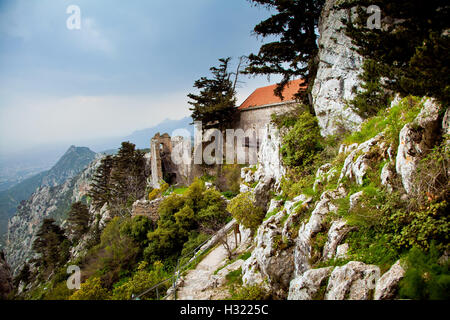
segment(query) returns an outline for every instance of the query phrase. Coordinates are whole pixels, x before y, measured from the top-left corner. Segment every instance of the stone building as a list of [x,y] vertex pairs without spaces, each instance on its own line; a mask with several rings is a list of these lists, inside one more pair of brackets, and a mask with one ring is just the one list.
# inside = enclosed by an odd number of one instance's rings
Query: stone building
[[236,124],[236,128],[242,128],[244,131],[251,128],[256,130],[263,129],[271,120],[271,115],[274,113],[283,113],[288,111],[294,107],[297,103],[294,95],[302,88],[307,89],[303,84],[305,82],[301,79],[290,81],[283,91],[283,100],[274,94],[276,84],[256,89],[238,108],[239,112],[239,120]]

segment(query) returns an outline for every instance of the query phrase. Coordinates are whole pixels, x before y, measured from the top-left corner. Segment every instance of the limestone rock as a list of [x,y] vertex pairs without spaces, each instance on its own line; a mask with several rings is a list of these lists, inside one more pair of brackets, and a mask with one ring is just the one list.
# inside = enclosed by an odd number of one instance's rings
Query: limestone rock
[[328,233],[328,238],[326,243],[323,249],[323,254],[322,256],[324,260],[332,259],[336,255],[336,251],[338,246],[347,233],[352,229],[347,226],[346,221],[342,220],[338,220],[333,222]]
[[300,226],[297,239],[295,245],[294,255],[295,267],[295,276],[301,276],[306,271],[311,268],[309,261],[311,257],[311,240],[316,233],[322,230],[327,215],[331,212],[336,212],[338,208],[334,205],[332,200],[344,197],[346,196],[346,192],[344,188],[340,187],[336,190],[332,191],[326,191],[322,194],[313,211],[310,218],[307,223],[304,223]]
[[356,181],[359,185],[363,185],[363,180],[368,170],[370,170],[372,162],[376,159],[388,157],[387,153],[388,147],[385,142],[384,144],[383,137],[384,139],[382,132],[373,138],[361,144],[354,150],[349,154],[345,160],[339,179],[340,181],[345,177]]
[[313,85],[312,92],[313,105],[318,119],[322,135],[329,135],[338,133],[342,127],[353,132],[362,121],[362,118],[351,109],[347,105],[346,101],[351,100],[355,94],[352,92],[360,87],[360,81],[358,77],[362,69],[362,65],[363,59],[357,52],[352,49],[351,39],[346,36],[343,30],[342,18],[347,16],[347,10],[336,10],[333,8],[337,0],[326,1],[319,23],[319,29],[320,37],[318,41],[319,47],[319,61],[317,74]]
[[267,211],[268,213],[273,212],[277,209],[281,208],[283,202],[284,201],[280,200],[271,199],[269,206]]
[[380,268],[374,265],[367,265],[361,262],[356,261],[352,261],[341,267],[336,267],[331,274],[328,284],[325,300],[342,300],[346,299],[353,300],[369,300],[371,291],[375,289],[376,282],[380,275]]
[[404,277],[405,271],[401,265],[399,260],[385,273],[381,277],[377,282],[374,295],[374,299],[377,300],[391,299],[394,298],[396,292],[400,281]]
[[338,245],[336,249],[336,258],[339,259],[347,259],[348,257],[349,244],[347,243],[343,243],[345,244]]
[[281,211],[264,222],[258,229],[256,237],[256,245],[250,257],[243,265],[243,280],[245,284],[261,284],[266,278],[272,293],[280,297],[284,297],[287,293],[294,271],[294,263],[292,253],[293,249],[291,245],[281,249],[278,247],[283,244],[282,233],[282,221],[286,211]]
[[440,128],[439,113],[440,107],[434,99],[427,99],[420,113],[412,123],[407,124],[401,129],[399,137],[399,144],[396,161],[396,168],[397,174],[401,177],[402,183],[407,193],[411,192],[414,186],[414,175],[417,169],[418,163],[434,145],[440,133]]
[[332,165],[328,163],[323,165],[317,170],[315,177],[315,181],[313,186],[313,190],[316,191],[318,186],[323,185],[324,182],[330,179],[329,178],[329,177],[332,173]]
[[313,300],[319,291],[320,287],[323,282],[330,274],[333,268],[328,266],[327,268],[313,269],[306,271],[303,275],[296,278],[291,281],[289,291],[288,300]]
[[255,198],[255,205],[262,208],[265,211],[267,211],[267,206],[270,200],[270,192],[273,186],[274,182],[274,178],[269,176],[259,182],[253,191]]
[[350,196],[349,201],[349,209],[350,211],[354,209],[359,203],[364,193],[362,192],[364,191],[360,191]]
[[267,124],[261,131],[261,139],[260,148],[258,154],[258,168],[254,175],[254,181],[259,181],[264,179],[273,178],[276,187],[280,184],[282,178],[286,172],[281,160],[280,151],[282,139],[282,133],[272,124]]
[[390,192],[394,191],[393,190],[393,183],[396,174],[394,169],[393,168],[393,164],[389,163],[388,163],[383,166],[380,176],[381,182],[382,185],[386,186],[387,190]]

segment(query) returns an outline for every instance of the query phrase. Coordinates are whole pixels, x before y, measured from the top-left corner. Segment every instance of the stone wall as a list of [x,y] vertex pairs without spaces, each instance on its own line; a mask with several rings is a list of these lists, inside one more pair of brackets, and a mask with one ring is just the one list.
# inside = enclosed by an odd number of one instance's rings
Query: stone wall
[[271,115],[274,113],[284,113],[294,108],[296,104],[295,102],[289,101],[291,102],[279,103],[260,107],[256,107],[240,110],[240,115],[239,120],[236,124],[235,129],[240,128],[245,131],[248,129],[254,129],[256,130],[265,129],[266,125],[270,123],[271,119]]
[[157,222],[159,218],[158,210],[160,203],[165,199],[163,198],[159,198],[151,201],[145,200],[137,200],[137,201],[133,203],[131,216],[133,217],[138,216],[145,216],[149,218],[151,220],[156,223]]

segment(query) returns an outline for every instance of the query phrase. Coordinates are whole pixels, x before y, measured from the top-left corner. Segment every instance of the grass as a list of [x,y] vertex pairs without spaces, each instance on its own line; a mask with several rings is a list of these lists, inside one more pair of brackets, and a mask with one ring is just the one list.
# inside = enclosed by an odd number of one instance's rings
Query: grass
[[348,145],[355,143],[362,143],[374,137],[381,132],[385,131],[388,140],[395,143],[398,138],[399,133],[402,127],[416,118],[422,107],[422,104],[420,98],[411,96],[403,99],[396,105],[391,108],[380,110],[377,115],[366,120],[362,125],[361,130],[353,133],[343,140]]

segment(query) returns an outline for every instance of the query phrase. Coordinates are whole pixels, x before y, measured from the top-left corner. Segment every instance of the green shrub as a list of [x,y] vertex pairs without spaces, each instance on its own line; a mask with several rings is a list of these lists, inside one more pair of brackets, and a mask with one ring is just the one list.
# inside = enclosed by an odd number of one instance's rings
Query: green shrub
[[303,112],[298,118],[294,126],[283,138],[283,143],[281,149],[281,153],[285,164],[291,167],[299,166],[300,167],[310,164],[315,160],[315,156],[317,152],[323,149],[322,144],[322,138],[320,134],[320,130],[317,119],[308,112]]
[[100,278],[96,277],[91,277],[86,282],[81,284],[81,288],[74,293],[69,297],[69,300],[106,300],[110,294],[108,292],[102,285]]
[[[162,263],[158,261],[153,264],[152,270],[148,271],[147,268],[147,262],[141,262],[138,267],[137,270],[130,279],[120,285],[116,286],[112,292],[111,299],[116,300],[130,300],[134,296],[139,294],[159,283],[169,277],[170,275],[164,272]],[[172,283],[169,281],[157,289],[163,296]],[[157,295],[156,290],[149,292],[140,299],[156,299]]]
[[449,262],[439,262],[440,253],[434,245],[432,245],[429,251],[425,252],[415,247],[411,249],[405,260],[406,260],[407,268],[404,278],[399,285],[399,296],[403,298],[419,300],[427,299],[436,300],[450,300],[450,285]]
[[227,209],[236,220],[237,222],[241,224],[245,227],[251,229],[253,234],[262,222],[265,215],[263,210],[259,207],[255,206],[254,201],[254,197],[248,192],[240,194],[231,200],[227,207]]

